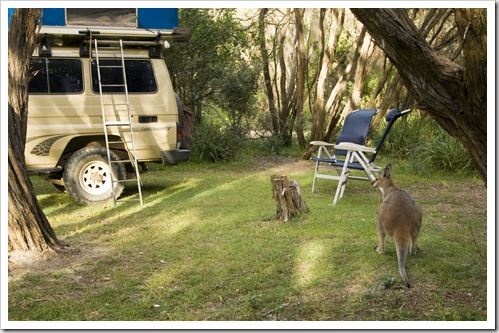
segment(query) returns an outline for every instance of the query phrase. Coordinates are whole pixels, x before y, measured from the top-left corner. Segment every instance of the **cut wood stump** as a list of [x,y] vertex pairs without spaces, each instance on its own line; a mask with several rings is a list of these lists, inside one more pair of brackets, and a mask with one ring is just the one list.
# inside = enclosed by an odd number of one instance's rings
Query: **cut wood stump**
[[287,222],[292,218],[301,214],[309,211],[308,207],[302,197],[300,185],[296,180],[289,181],[286,175],[271,175],[271,181],[273,189],[273,197],[276,203],[277,209],[276,218]]

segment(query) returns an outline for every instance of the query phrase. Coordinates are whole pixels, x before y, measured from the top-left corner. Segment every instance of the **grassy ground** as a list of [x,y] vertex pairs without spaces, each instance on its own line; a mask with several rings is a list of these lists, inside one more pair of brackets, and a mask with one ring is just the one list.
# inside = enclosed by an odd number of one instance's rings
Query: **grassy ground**
[[[424,216],[419,244],[420,254],[408,258],[408,271],[413,287],[405,290],[398,274],[393,243],[388,239],[386,255],[379,255],[373,250],[377,242],[376,215],[381,195],[366,182],[350,181],[344,197],[335,207],[331,205],[336,182],[319,179],[317,193],[311,193],[313,162],[287,158],[268,157],[224,165],[188,163],[175,167],[151,166],[151,170],[143,175],[145,206],[123,202],[114,210],[112,203],[83,207],[39,178],[33,178],[39,199],[58,237],[79,251],[73,254],[45,256],[37,259],[12,254],[9,269],[8,317],[12,321],[124,321],[248,320],[325,321],[412,320],[416,321],[487,320],[487,277],[486,190],[478,180],[455,175],[432,174],[424,177],[417,175],[403,162],[393,162],[395,183],[410,192],[423,208]],[[299,182],[310,213],[286,223],[273,219],[275,211],[269,176],[280,172]],[[127,188],[125,195],[134,195],[134,188]]]

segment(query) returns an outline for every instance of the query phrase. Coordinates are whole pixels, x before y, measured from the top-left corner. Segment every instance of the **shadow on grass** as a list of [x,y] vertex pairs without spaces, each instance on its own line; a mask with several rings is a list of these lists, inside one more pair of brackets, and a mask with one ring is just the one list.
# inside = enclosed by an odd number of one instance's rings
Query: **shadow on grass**
[[[428,209],[424,220],[421,240],[422,254],[408,259],[408,273],[415,286],[410,290],[401,289],[393,244],[389,241],[386,255],[378,255],[373,248],[377,241],[376,228],[376,210],[379,203],[379,194],[364,183],[350,183],[345,196],[335,208],[331,207],[333,185],[324,183],[316,194],[310,194],[311,176],[298,174],[311,213],[287,223],[268,219],[275,211],[269,178],[271,171],[226,170],[222,173],[212,170],[189,170],[181,178],[175,171],[144,175],[144,207],[131,203],[121,203],[116,210],[109,204],[83,207],[69,201],[58,204],[57,193],[42,199],[58,236],[69,243],[98,247],[103,250],[88,257],[74,258],[69,270],[60,269],[42,272],[34,272],[9,284],[9,318],[21,320],[318,320],[415,320],[484,319],[486,306],[484,279],[486,272],[466,234],[452,231],[458,227],[441,221],[441,210]],[[483,220],[471,221],[472,213],[484,217],[484,207],[467,214],[457,212],[453,223],[460,226],[472,223],[477,231],[476,242],[481,249],[486,245],[486,238],[479,234],[483,229]],[[448,195],[455,193],[455,188],[447,188]],[[435,205],[439,205],[439,195],[433,199]],[[285,171],[297,172],[290,166]],[[395,284],[386,283],[394,278]]]

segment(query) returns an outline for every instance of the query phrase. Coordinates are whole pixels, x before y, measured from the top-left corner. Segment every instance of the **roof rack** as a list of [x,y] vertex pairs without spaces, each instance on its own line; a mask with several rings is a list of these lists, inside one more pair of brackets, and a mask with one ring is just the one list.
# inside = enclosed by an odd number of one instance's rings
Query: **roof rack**
[[73,47],[80,47],[80,57],[88,57],[91,49],[91,43],[97,38],[102,45],[108,44],[109,45],[117,44],[121,40],[123,46],[131,47],[148,48],[151,59],[161,57],[161,48],[168,47],[170,43],[187,42],[190,38],[191,34],[189,29],[176,27],[168,30],[159,30],[155,31],[148,29],[100,27],[74,27],[60,26],[56,27],[52,26],[42,26],[39,31],[38,38],[39,45],[44,45],[47,50],[42,56],[50,56],[50,46]]
[[163,41],[174,42],[187,42],[190,38],[191,34],[189,29],[176,27],[168,30],[160,30],[154,31],[149,29],[100,27],[89,27],[79,26],[81,27],[42,26],[39,31],[39,36],[51,37],[49,39],[62,40],[80,40],[85,37],[96,36],[103,38],[115,40],[119,40],[119,39],[131,41],[144,40],[163,42]]
[[[80,56],[85,57],[91,53],[91,43],[98,38],[100,45],[111,45],[122,41],[121,47],[149,48],[150,56],[158,57],[161,53],[161,48],[170,46],[169,44],[189,41],[191,34],[189,29],[177,27],[178,23],[178,9],[174,8],[48,8],[43,8],[42,24],[38,32],[38,43],[40,44],[41,56],[51,56],[50,46],[69,47],[80,47]],[[9,9],[9,20],[14,10]]]

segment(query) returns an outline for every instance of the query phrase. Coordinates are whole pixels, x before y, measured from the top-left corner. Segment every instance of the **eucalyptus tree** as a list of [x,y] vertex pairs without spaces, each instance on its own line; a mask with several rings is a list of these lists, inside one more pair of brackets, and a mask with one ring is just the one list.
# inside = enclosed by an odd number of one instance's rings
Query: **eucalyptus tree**
[[305,97],[305,88],[307,77],[308,58],[307,56],[309,35],[304,22],[305,9],[271,9],[263,8],[259,10],[258,23],[258,41],[261,58],[265,92],[267,97],[267,102],[270,115],[273,135],[280,138],[285,145],[291,145],[293,131],[297,130],[300,143],[304,145],[304,140],[303,130],[300,126],[300,119],[304,109]]
[[350,9],[364,25],[379,46],[394,65],[408,90],[412,93],[417,102],[417,107],[431,115],[450,135],[458,139],[469,151],[476,169],[486,184],[487,177],[487,10],[482,8],[458,8],[451,12],[457,30],[455,34],[458,46],[453,54],[444,54],[432,46],[410,18],[406,10],[402,9]]
[[29,71],[30,59],[36,44],[36,25],[41,13],[41,9],[31,9],[24,8],[15,10],[11,18],[8,36],[8,166],[8,240],[9,250],[17,250],[37,252],[48,250],[60,250],[62,243],[57,238],[37,199],[31,182],[26,172],[24,152],[26,139]]

